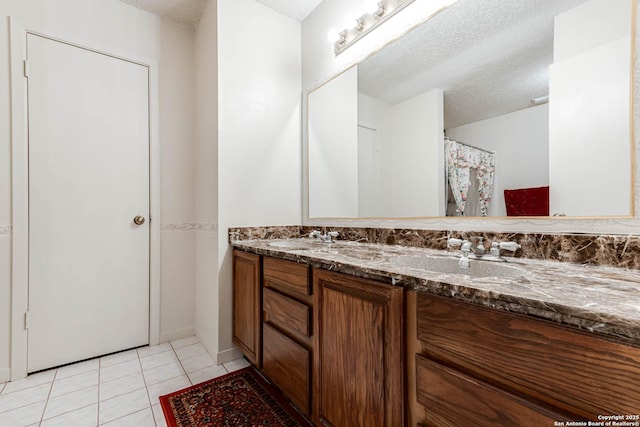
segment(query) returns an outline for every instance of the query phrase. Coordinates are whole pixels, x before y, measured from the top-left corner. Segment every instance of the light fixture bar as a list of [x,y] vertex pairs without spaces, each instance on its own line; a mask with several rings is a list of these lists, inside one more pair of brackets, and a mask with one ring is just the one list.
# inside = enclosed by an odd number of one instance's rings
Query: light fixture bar
[[377,10],[374,6],[375,0],[372,0],[369,10],[356,20],[354,20],[355,25],[351,28],[347,28],[339,32],[340,38],[334,41],[334,52],[336,56],[352,45],[378,26],[407,6],[416,0],[381,0],[377,2]]

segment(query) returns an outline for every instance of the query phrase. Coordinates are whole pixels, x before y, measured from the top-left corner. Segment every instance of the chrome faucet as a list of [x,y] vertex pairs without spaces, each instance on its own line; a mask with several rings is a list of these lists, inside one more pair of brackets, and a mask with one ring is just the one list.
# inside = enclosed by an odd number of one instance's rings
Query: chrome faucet
[[521,248],[521,245],[515,242],[493,242],[488,253],[483,243],[483,238],[479,237],[477,243],[474,244],[468,240],[465,240],[453,238],[448,239],[447,243],[447,247],[460,247],[461,259],[460,257],[459,266],[463,268],[469,268],[469,259],[481,259],[489,261],[506,261],[500,254],[501,249],[514,252]]
[[318,230],[314,230],[309,234],[309,238],[316,238],[319,242],[326,243],[332,243],[333,241],[332,239],[338,236],[339,232],[335,231],[331,231],[327,233],[323,234],[319,231]]
[[447,241],[447,247],[449,248],[456,247],[460,247],[461,256],[458,264],[461,268],[468,269],[470,265],[469,256],[471,250],[472,244],[467,240],[458,239],[454,238],[449,238]]
[[468,240],[464,240],[453,238],[448,239],[447,244],[448,247],[460,247],[463,254],[467,254],[473,253],[477,257],[481,257],[488,252],[484,246],[482,237],[479,237],[476,244],[474,244]]
[[486,249],[484,246],[482,237],[478,237],[477,243],[475,244],[470,244],[470,249],[476,257],[481,257],[487,253]]

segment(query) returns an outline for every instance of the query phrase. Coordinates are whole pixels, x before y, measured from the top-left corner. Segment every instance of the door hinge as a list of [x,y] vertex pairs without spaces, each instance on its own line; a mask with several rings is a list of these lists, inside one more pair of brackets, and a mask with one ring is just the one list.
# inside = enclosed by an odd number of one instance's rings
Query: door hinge
[[24,315],[24,328],[25,330],[29,329],[30,325],[30,312],[28,311],[26,311]]
[[29,77],[29,64],[27,60],[24,60],[23,65],[24,77]]

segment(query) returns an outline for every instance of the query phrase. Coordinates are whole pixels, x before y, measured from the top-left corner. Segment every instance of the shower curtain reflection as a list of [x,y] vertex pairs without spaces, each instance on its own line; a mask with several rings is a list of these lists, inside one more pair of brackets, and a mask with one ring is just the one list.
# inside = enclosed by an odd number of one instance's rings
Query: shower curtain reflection
[[495,166],[495,153],[490,152],[466,145],[460,142],[445,138],[445,153],[448,184],[455,201],[455,216],[487,216],[492,195]]

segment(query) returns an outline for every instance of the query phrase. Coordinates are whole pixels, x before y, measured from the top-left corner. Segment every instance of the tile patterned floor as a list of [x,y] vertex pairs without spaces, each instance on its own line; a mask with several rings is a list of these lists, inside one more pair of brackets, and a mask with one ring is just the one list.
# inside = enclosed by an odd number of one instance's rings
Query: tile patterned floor
[[218,366],[194,336],[161,345],[136,349],[34,374],[23,380],[0,384],[0,426],[5,427],[130,427],[167,427],[157,397],[242,368],[249,365],[246,360],[241,359]]

